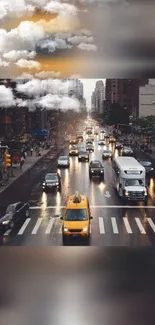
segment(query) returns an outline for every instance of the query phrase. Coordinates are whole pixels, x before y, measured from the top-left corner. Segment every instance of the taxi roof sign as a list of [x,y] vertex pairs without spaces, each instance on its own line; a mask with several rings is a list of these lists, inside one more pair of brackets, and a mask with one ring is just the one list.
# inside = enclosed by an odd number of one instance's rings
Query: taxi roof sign
[[75,195],[73,199],[73,202],[76,203],[80,203],[81,201],[81,197],[78,191],[77,192],[76,190]]

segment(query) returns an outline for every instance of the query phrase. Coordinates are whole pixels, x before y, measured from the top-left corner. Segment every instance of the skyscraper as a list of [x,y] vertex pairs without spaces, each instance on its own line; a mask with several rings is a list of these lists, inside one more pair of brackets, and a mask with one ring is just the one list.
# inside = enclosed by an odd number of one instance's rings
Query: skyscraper
[[98,80],[96,83],[94,91],[92,94],[91,99],[91,110],[99,114],[102,114],[103,113],[103,109],[104,93],[104,84],[102,80]]
[[148,79],[144,78],[146,79],[106,79],[106,88],[105,92],[106,104],[107,109],[111,103],[117,103],[121,105],[119,106],[126,107],[128,110],[129,114],[135,117],[138,117],[139,101],[139,87],[148,84]]

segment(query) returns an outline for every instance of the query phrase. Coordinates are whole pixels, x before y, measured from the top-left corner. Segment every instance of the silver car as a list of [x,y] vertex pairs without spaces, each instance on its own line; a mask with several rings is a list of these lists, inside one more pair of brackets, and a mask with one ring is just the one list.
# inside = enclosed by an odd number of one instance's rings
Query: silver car
[[60,156],[58,159],[58,161],[57,166],[60,167],[69,167],[70,165],[69,157],[67,156]]
[[112,158],[112,151],[107,149],[105,150],[103,150],[102,157],[104,159],[108,158]]

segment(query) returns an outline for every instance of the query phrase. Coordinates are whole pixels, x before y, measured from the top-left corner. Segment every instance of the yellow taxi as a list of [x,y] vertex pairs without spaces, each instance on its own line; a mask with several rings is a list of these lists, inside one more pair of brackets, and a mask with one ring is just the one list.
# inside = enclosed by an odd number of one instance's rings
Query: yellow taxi
[[115,143],[116,141],[115,137],[111,136],[110,135],[109,142],[110,143]]
[[69,149],[69,156],[78,156],[79,152],[79,148],[76,146],[71,146]]
[[78,236],[82,238],[87,239],[89,242],[90,236],[90,221],[92,218],[90,211],[89,202],[88,197],[85,195],[81,195],[77,192],[75,192],[75,195],[72,195],[68,197],[68,199],[63,217],[61,217],[61,220],[63,220],[62,229],[63,243],[65,243],[67,238],[73,237],[74,236]]
[[69,141],[69,145],[74,145],[78,144],[79,140],[77,138],[73,138]]

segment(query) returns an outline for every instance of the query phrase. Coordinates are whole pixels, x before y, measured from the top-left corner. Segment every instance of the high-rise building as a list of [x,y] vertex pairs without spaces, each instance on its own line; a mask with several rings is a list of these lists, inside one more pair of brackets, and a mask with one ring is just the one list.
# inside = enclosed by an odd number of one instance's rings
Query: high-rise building
[[119,106],[126,107],[128,110],[129,114],[135,117],[138,117],[139,103],[139,87],[148,84],[148,79],[106,79],[106,88],[105,92],[106,104],[106,108],[107,106],[108,108],[111,103],[117,103],[121,105]]
[[96,102],[95,101],[96,99],[95,92],[94,90],[91,96],[91,112],[95,112],[96,103],[95,105]]
[[83,83],[78,79],[69,79],[70,83],[70,85],[68,91],[69,95],[71,96],[75,96],[79,101],[83,100]]
[[150,84],[143,86],[139,87],[139,117],[142,117],[151,115],[155,115],[155,84]]
[[103,109],[104,93],[104,84],[102,80],[98,80],[96,83],[94,91],[92,94],[91,99],[91,111],[94,112],[99,113],[97,114],[101,114],[103,113]]
[[82,82],[78,79],[68,79],[70,83],[68,91],[68,94],[69,96],[77,98],[80,103],[80,107],[81,111],[86,111],[87,107],[86,109],[86,101],[84,97],[83,96],[84,91],[83,90],[84,87]]

